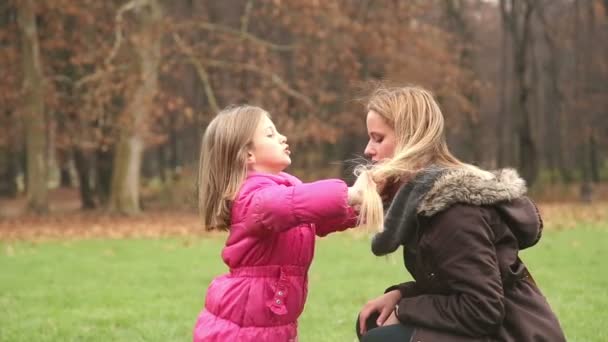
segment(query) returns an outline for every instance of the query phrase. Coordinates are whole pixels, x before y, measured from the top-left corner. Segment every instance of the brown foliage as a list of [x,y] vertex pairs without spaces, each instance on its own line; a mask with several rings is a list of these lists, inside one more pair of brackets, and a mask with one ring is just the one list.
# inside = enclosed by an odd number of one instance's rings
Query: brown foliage
[[[513,43],[501,20],[499,2],[468,0],[393,1],[348,1],[270,0],[190,1],[163,1],[163,24],[154,28],[162,37],[162,59],[159,68],[159,91],[153,99],[154,105],[141,124],[147,149],[171,160],[171,168],[196,163],[200,133],[217,109],[235,103],[249,102],[267,108],[294,148],[294,169],[311,176],[325,174],[317,171],[330,163],[362,154],[365,139],[364,114],[360,99],[377,80],[395,84],[417,83],[429,88],[437,95],[447,120],[447,134],[453,150],[465,160],[489,167],[527,165],[528,159],[537,159],[541,174],[545,169],[566,181],[583,178],[597,180],[606,159],[608,124],[606,117],[608,82],[606,11],[602,1],[535,0],[530,22],[530,42],[522,61],[526,67],[522,80],[530,87],[523,109],[513,105],[517,96]],[[137,15],[128,8],[130,1],[52,0],[36,1],[45,90],[45,106],[56,154],[69,156],[74,146],[86,152],[114,150],[120,128],[134,124],[125,109],[142,77],[132,48],[143,36],[137,33]],[[20,116],[22,80],[20,67],[0,68],[0,146],[12,145],[22,149]],[[0,65],[18,66],[22,58],[14,15],[17,1],[0,4]],[[537,158],[522,153],[516,139],[525,108],[530,142],[537,148]],[[335,176],[340,168],[330,164],[328,173]]]

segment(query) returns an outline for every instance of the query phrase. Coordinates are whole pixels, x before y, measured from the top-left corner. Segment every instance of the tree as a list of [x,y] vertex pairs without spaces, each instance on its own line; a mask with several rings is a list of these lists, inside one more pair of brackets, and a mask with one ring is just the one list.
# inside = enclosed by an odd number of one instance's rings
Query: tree
[[[19,76],[15,73],[10,72],[11,68],[0,68],[0,88],[4,90],[0,92],[0,135],[0,197],[13,197],[17,196],[18,190],[17,180],[19,151],[22,144],[18,133],[20,125],[17,116],[17,99],[20,97],[17,90],[19,87]],[[14,6],[7,6],[4,8],[0,9],[0,50],[4,51],[0,55],[0,65],[17,65],[19,62],[19,50],[13,46],[13,42],[17,41],[16,16],[16,10]]]
[[559,172],[563,181],[568,183],[573,179],[564,157],[565,151],[563,140],[564,134],[563,120],[564,110],[563,106],[565,94],[560,84],[561,79],[563,59],[559,50],[558,40],[555,27],[550,26],[550,22],[547,19],[548,3],[540,3],[537,9],[536,13],[540,21],[543,38],[548,50],[548,56],[545,57],[545,68],[547,75],[548,82],[544,89],[547,93],[547,97],[546,122],[548,126],[547,131],[547,157],[551,171],[556,167]]
[[125,109],[123,118],[125,125],[121,128],[114,161],[113,174],[110,201],[110,210],[128,214],[134,214],[140,212],[139,194],[141,165],[144,146],[144,138],[146,121],[152,107],[154,97],[158,90],[158,69],[161,56],[160,52],[162,9],[158,0],[134,0],[121,7],[124,11],[132,9],[134,13],[133,33],[130,37],[131,54],[137,58],[139,74],[138,84]]
[[475,38],[470,22],[466,16],[470,12],[467,0],[447,0],[443,3],[445,7],[446,25],[448,32],[452,32],[457,36],[455,49],[458,53],[457,62],[461,73],[460,80],[460,85],[461,91],[457,93],[458,98],[468,132],[467,150],[470,152],[470,161],[477,163],[482,162],[482,133],[480,113],[480,81],[475,71],[474,58],[476,53],[474,40]]
[[23,101],[22,112],[25,130],[27,161],[26,185],[27,189],[28,208],[36,213],[44,213],[48,211],[48,191],[47,187],[48,171],[46,152],[47,140],[46,127],[47,123],[44,108],[44,87],[45,81],[43,77],[37,30],[35,1],[31,0],[18,1],[18,23],[21,36],[23,79]]
[[534,1],[528,0],[518,1],[514,0],[500,0],[500,8],[504,25],[511,38],[514,66],[515,83],[512,101],[516,117],[516,128],[518,152],[518,168],[530,186],[537,178],[539,168],[537,147],[532,133],[531,116],[529,109],[529,104],[531,92],[528,73],[529,65],[529,53],[531,42],[532,15],[535,9]]

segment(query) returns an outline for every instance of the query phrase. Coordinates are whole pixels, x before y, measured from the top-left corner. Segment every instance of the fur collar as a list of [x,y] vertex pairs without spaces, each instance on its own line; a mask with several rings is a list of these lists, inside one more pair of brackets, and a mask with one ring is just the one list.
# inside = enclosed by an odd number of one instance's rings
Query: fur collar
[[475,205],[491,205],[521,197],[527,192],[525,182],[514,169],[503,169],[491,172],[481,172],[465,168],[443,168],[436,166],[431,166],[417,173],[415,177],[399,189],[386,213],[385,218],[384,230],[376,235],[372,242],[372,252],[377,255],[383,255],[394,252],[400,245],[410,245],[415,239],[418,233],[418,215],[430,217],[458,203],[463,203]]

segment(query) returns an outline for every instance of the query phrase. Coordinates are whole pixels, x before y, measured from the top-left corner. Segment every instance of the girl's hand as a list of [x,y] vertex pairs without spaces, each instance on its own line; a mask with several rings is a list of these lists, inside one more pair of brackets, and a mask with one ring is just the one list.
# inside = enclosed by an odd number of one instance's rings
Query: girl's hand
[[357,189],[356,189],[354,185],[353,186],[348,188],[348,193],[347,195],[348,199],[348,204],[353,207],[358,206],[360,205],[362,198],[362,193]]
[[353,206],[357,206],[361,204],[363,197],[364,189],[371,184],[372,186],[376,186],[374,182],[368,174],[367,172],[362,172],[357,178],[353,186],[348,188],[348,201],[349,205]]
[[375,299],[371,300],[366,304],[363,307],[359,315],[359,325],[361,330],[360,333],[365,334],[367,330],[366,323],[367,318],[373,313],[378,311],[380,314],[376,323],[378,326],[382,326],[393,312],[396,305],[402,298],[400,290],[393,290]]

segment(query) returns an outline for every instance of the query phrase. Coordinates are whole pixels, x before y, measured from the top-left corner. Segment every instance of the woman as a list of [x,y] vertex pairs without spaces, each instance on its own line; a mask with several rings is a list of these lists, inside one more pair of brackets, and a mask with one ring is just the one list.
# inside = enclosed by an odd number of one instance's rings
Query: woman
[[370,140],[364,153],[376,163],[366,171],[375,182],[382,197],[391,201],[384,218],[377,214],[382,210],[377,192],[370,191],[376,185],[370,181],[360,211],[365,222],[384,228],[372,240],[372,252],[377,255],[392,253],[400,246],[404,247],[404,264],[415,280],[389,287],[383,295],[368,302],[361,310],[357,324],[357,333],[362,341],[566,341],[563,332],[555,315],[518,255],[519,251],[535,245],[541,236],[542,222],[535,205],[526,196],[525,182],[511,169],[489,172],[461,162],[451,154],[446,145],[443,116],[432,95],[426,90],[416,87],[377,89],[368,102],[367,127]]

